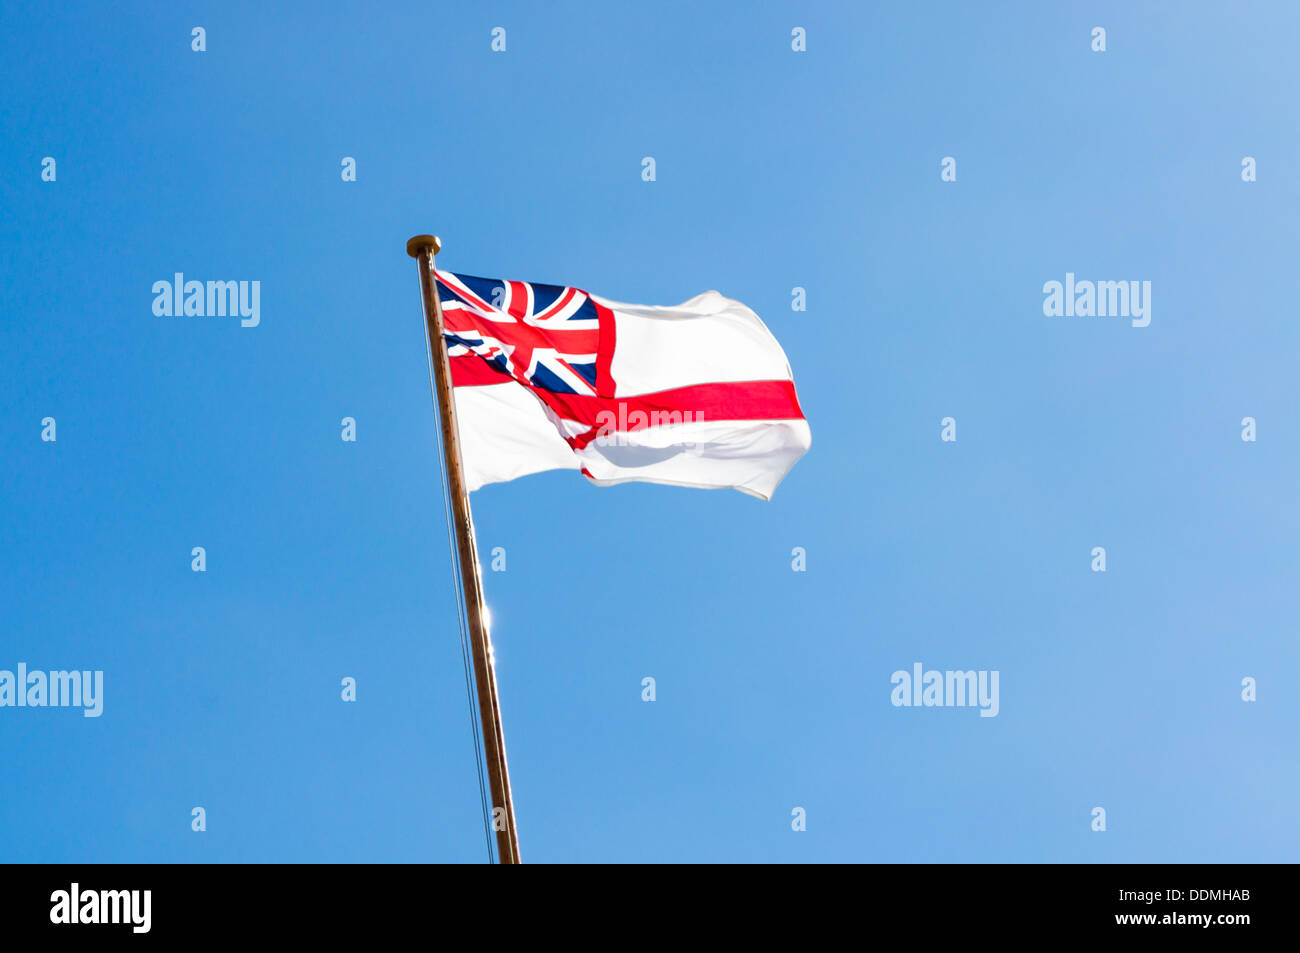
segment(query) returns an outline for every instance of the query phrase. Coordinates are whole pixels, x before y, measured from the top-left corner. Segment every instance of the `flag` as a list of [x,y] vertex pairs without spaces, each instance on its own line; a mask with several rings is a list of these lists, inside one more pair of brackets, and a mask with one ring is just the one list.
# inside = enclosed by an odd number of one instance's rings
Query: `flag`
[[757,315],[743,304],[711,290],[670,308],[616,302],[570,287],[489,279],[436,271],[467,489],[552,469],[576,469],[597,485],[642,481],[705,488],[734,488],[768,500],[783,477],[811,444],[784,351]]

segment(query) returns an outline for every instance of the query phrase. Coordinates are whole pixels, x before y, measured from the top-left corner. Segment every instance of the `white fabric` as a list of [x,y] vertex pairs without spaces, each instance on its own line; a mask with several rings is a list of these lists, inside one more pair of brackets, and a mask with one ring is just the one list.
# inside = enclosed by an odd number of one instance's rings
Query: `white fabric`
[[534,473],[554,469],[580,469],[581,463],[548,417],[544,405],[523,386],[514,382],[453,388],[467,487],[471,491],[489,483],[503,482]]
[[592,299],[612,310],[616,320],[616,345],[611,371],[619,396],[644,394],[705,382],[729,382],[753,380],[792,380],[792,375],[784,351],[758,316],[743,303],[709,290],[674,307],[645,306],[611,301],[592,294]]

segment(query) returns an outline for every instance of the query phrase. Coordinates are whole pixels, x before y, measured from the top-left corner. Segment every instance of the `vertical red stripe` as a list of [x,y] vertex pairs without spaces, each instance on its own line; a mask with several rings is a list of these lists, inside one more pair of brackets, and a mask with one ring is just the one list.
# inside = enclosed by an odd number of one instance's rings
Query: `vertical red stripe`
[[508,282],[510,289],[510,297],[508,313],[518,320],[522,320],[527,313],[528,293],[525,283],[517,281]]

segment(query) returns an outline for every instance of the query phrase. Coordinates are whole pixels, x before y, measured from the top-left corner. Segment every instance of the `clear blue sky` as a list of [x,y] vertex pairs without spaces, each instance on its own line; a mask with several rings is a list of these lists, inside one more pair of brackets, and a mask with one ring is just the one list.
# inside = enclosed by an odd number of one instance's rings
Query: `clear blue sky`
[[[1300,417],[1296,408],[1297,8],[1291,4],[593,4],[158,4],[129,11],[90,3],[7,6],[0,44],[0,667],[104,669],[104,714],[0,707],[0,861],[481,861],[485,855],[448,561],[416,270],[402,247],[418,231],[442,236],[441,266],[473,274],[577,285],[618,300],[670,305],[711,287],[753,306],[787,349],[814,442],[769,504],[738,494],[633,484],[601,489],[563,471],[474,493],[480,547],[505,547],[508,571],[485,576],[525,861],[1295,861],[1300,844],[1296,608]],[[1000,671],[1000,713],[892,707],[890,675],[919,661],[927,667]],[[153,316],[151,285],[173,276],[261,281],[261,323]],[[1066,276],[1152,282],[1152,321],[1044,317],[1042,285]],[[207,548],[207,573],[190,572],[192,546]],[[340,181],[341,157],[356,157],[358,181]],[[343,416],[357,418],[357,443],[339,439]],[[957,418],[957,442],[939,440],[942,417]],[[957,159],[957,182],[940,182],[942,157]],[[1092,547],[1107,548],[1107,572],[1090,571]],[[1257,158],[1258,182],[1241,181],[1242,157]],[[340,701],[342,677],[357,679],[358,701]],[[642,677],[657,679],[658,701],[640,701]],[[641,181],[641,157],[656,157],[657,182]],[[1107,28],[1107,52],[1090,50],[1092,27]],[[790,310],[792,287],[807,288],[807,312]],[[192,807],[206,808],[208,831],[190,831]],[[190,51],[192,27],[206,28],[207,52]],[[1257,418],[1258,442],[1241,441],[1244,416]],[[494,26],[507,29],[507,52],[490,51]],[[1245,676],[1258,679],[1258,702],[1240,699]],[[57,443],[39,439],[45,416],[57,419]],[[41,182],[42,157],[56,158],[57,181]],[[807,52],[790,50],[794,26],[807,29]],[[793,547],[807,549],[807,572],[791,571]],[[1106,808],[1107,832],[1090,830],[1093,807]],[[791,831],[792,808],[807,809],[807,831]]]

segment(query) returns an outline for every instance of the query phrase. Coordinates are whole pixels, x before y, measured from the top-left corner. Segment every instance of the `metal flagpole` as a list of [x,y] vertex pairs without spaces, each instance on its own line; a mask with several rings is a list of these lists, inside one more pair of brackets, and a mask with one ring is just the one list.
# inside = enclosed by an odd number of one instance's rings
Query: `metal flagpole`
[[469,500],[465,487],[449,361],[443,337],[443,314],[434,276],[434,259],[441,246],[437,237],[419,234],[406,243],[407,254],[417,259],[439,417],[467,619],[493,813],[493,828],[496,833],[498,862],[520,864],[520,859],[490,638],[486,623],[480,572]]

